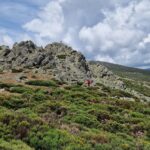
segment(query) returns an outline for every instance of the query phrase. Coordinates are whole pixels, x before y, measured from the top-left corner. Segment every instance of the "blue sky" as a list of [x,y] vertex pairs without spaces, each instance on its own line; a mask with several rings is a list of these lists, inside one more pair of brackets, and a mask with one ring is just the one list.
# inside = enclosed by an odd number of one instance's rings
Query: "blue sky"
[[129,66],[145,68],[150,68],[150,0],[80,0],[4,0],[6,1],[0,0],[0,44],[12,46],[14,42],[18,42],[24,40],[31,40],[35,42],[39,46],[43,45],[43,46],[54,41],[62,41],[85,54],[85,56],[89,59],[105,61]]

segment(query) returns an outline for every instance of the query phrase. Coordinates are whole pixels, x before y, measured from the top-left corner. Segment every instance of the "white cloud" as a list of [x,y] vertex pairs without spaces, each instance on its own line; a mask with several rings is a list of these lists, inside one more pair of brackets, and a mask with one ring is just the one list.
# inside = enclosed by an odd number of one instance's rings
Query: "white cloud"
[[99,60],[106,61],[114,62],[126,65],[138,66],[141,64],[150,65],[149,63],[150,55],[150,27],[149,29],[150,23],[150,1],[148,0],[144,0],[139,2],[137,1],[131,1],[128,5],[124,6],[120,6],[118,7],[114,10],[107,10],[103,11],[103,12],[105,16],[103,20],[99,22],[95,25],[91,27],[85,26],[80,30],[79,36],[85,45],[88,45],[93,48],[92,51]]
[[1,36],[0,37],[0,45],[7,45],[12,46],[14,42],[12,38],[6,33],[6,31],[1,29],[0,32]]
[[97,55],[95,58],[95,60],[99,61],[100,60],[105,62],[116,63],[110,56],[105,56]]
[[2,39],[2,43],[6,44],[7,45],[12,45],[13,43],[13,41],[11,37],[7,35],[3,35]]
[[39,34],[40,37],[48,37],[53,40],[58,38],[63,31],[63,27],[64,19],[63,12],[62,8],[60,4],[63,1],[51,1],[46,7],[41,10],[36,18],[29,22],[24,25],[24,28],[28,30]]
[[[138,67],[139,66],[150,66],[150,8],[150,1],[148,0],[105,0],[42,0],[44,1],[36,0],[27,0],[20,4],[25,6],[27,7],[22,7],[18,4],[14,6],[20,7],[15,9],[15,14],[19,13],[18,14],[17,18],[25,22],[22,31],[13,31],[13,35],[8,32],[1,34],[0,41],[2,43],[8,43],[8,45],[11,45],[13,41],[29,40],[33,40],[38,45],[45,45],[53,41],[62,41],[68,44],[74,48],[79,50],[82,52],[90,59],[100,60],[105,61]],[[13,7],[9,7],[6,4],[7,11],[2,11],[2,16],[6,16],[7,20],[10,18],[10,13]],[[33,12],[31,9],[31,16],[28,15],[30,13],[25,13],[26,15],[20,15],[23,14],[18,12],[29,12],[29,8],[35,10]],[[30,7],[28,8],[26,4],[38,5],[37,9]],[[13,15],[12,20],[18,21],[13,17],[17,15]],[[22,0],[18,0],[18,2],[22,2]],[[39,11],[39,6],[41,7]],[[34,13],[39,12],[36,14]]]
[[147,47],[147,44],[150,44],[150,34],[148,34],[147,37],[144,38],[143,41],[142,40],[139,44],[139,48],[144,49]]

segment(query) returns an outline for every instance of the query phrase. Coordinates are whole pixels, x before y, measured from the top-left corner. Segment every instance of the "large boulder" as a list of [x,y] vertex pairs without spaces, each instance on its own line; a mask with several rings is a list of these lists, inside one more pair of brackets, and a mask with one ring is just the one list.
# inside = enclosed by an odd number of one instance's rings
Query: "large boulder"
[[[45,51],[50,55],[53,57],[52,61],[46,65],[45,64],[44,68],[47,67],[47,69],[50,65],[52,68],[52,72],[54,76],[58,79],[60,79],[64,81],[71,82],[78,82],[83,81],[86,79],[91,77],[91,76],[90,72],[89,67],[84,56],[80,53],[74,50],[70,47],[67,46],[62,43],[52,43],[54,44],[50,44],[45,47]],[[52,65],[54,66],[51,66]]]

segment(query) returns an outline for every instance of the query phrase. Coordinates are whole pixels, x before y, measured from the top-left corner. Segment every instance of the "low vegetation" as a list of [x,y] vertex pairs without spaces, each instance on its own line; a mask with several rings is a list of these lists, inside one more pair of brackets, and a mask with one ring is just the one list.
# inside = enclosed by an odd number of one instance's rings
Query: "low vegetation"
[[[69,86],[54,80],[47,81],[37,80],[32,80],[23,85],[10,84],[0,83],[0,89],[6,89],[4,90],[10,94],[0,93],[0,149],[5,150],[83,150],[150,150],[150,104],[140,102],[135,97],[128,93],[123,92],[119,90],[113,90],[104,86],[99,84],[94,87],[85,87],[80,84]],[[128,98],[133,98],[133,101],[129,101]],[[123,97],[127,97],[126,101]]]
[[150,97],[150,86],[144,85],[144,83],[142,82],[132,81],[132,82],[129,80],[124,80],[124,82],[126,85],[128,87],[135,90],[136,91],[143,94],[144,95]]
[[29,81],[25,83],[29,85],[41,86],[45,86],[49,87],[52,86],[56,86],[56,83],[53,81],[37,80],[31,80],[33,81]]
[[63,55],[58,55],[57,58],[60,59],[66,59],[66,55],[61,54]]

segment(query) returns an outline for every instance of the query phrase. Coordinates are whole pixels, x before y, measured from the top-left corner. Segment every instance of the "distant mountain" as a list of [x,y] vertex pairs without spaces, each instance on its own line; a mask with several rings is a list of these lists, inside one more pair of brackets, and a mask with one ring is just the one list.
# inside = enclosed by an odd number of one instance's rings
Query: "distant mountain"
[[129,78],[135,80],[146,81],[150,81],[150,69],[145,70],[143,69],[134,68],[120,65],[116,64],[114,64],[106,62],[97,61],[94,63],[98,63],[106,67],[114,73],[124,78]]

